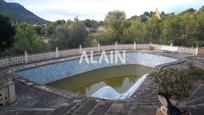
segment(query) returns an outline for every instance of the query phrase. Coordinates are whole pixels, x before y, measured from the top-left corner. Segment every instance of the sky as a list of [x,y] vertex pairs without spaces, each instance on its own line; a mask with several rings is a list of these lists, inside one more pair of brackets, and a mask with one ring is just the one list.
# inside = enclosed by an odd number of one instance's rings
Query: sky
[[77,15],[80,20],[88,19],[103,20],[109,11],[117,10],[120,10],[125,12],[127,17],[128,18],[134,15],[140,15],[144,13],[146,11],[155,11],[158,7],[159,11],[163,11],[166,13],[179,13],[187,9],[191,8],[198,9],[204,5],[204,0],[6,0],[4,1],[10,2],[14,2],[19,3],[24,6],[24,7],[40,17],[50,21],[55,21],[61,19],[67,20],[69,19],[73,20]]

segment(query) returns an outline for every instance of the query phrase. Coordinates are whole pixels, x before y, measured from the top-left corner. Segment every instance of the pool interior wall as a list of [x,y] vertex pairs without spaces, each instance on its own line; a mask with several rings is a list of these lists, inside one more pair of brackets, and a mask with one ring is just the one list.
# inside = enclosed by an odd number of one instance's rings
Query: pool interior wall
[[[90,63],[79,63],[79,59],[73,59],[75,60],[70,60],[58,63],[51,64],[37,67],[23,70],[19,71],[16,72],[17,75],[22,77],[33,81],[40,84],[47,84],[61,79],[79,74],[101,68],[114,66],[121,65],[125,65],[122,63],[116,63],[118,64],[113,63],[109,63],[103,62],[99,64],[99,63],[94,64]],[[128,52],[130,53],[126,53],[126,64],[138,64],[150,67],[152,67],[152,68],[158,65],[167,63],[175,61],[177,61],[177,59],[163,56],[145,53],[131,52],[133,53]],[[95,59],[99,59],[99,56],[95,56]]]

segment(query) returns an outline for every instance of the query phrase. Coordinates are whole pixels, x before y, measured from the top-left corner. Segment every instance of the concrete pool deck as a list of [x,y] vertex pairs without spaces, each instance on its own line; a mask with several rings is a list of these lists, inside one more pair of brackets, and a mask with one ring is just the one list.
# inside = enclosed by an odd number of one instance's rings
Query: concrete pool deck
[[[95,98],[83,96],[74,93],[53,88],[34,83],[34,82],[20,78],[15,78],[16,86],[17,101],[15,104],[3,107],[0,107],[0,115],[60,115],[87,115],[85,114],[94,115],[105,115],[103,114],[110,115],[155,115],[156,111],[160,104],[157,98],[157,93],[151,78],[148,77],[134,94],[133,96],[125,100],[115,101],[111,101]],[[204,83],[198,83],[194,85],[193,90],[193,94],[191,98],[187,100],[185,104],[178,106],[182,109],[188,110],[194,115],[204,115]],[[176,63],[173,63],[169,65],[159,65],[156,69],[163,67],[169,67],[186,68],[187,66],[187,62],[192,62],[199,66],[204,67],[204,57],[196,57],[187,55],[179,54],[174,54],[155,52],[150,53],[184,59]],[[16,69],[28,67],[30,65],[20,65],[22,66],[10,67],[14,70]],[[40,65],[46,62],[41,62],[39,63],[35,63],[34,65],[30,64],[31,67],[35,65]],[[49,61],[54,63],[54,60]]]

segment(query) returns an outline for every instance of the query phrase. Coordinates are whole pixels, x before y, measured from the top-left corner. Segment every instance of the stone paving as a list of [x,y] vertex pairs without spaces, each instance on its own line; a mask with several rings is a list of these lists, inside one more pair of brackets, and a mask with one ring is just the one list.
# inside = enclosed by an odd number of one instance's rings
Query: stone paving
[[[46,86],[42,86],[35,84],[30,81],[25,81],[21,79],[16,78],[16,89],[17,99],[18,99],[16,103],[5,107],[0,107],[0,115],[155,115],[157,108],[161,106],[157,98],[157,92],[152,81],[151,77],[148,77],[136,92],[133,96],[125,100],[115,101],[105,100],[96,98],[88,97],[83,96],[66,91],[54,89],[55,88],[50,88]],[[192,115],[204,115],[204,83],[195,83],[192,89],[193,91],[192,96],[184,102],[179,105],[178,107],[183,110],[187,110],[191,112]],[[187,57],[182,55],[185,61],[171,66],[169,67],[175,67],[179,68],[182,67],[186,68],[187,61],[193,60],[196,65],[204,67],[204,57]],[[161,54],[164,55],[172,56],[172,54]],[[173,56],[182,57],[179,55],[173,54]]]

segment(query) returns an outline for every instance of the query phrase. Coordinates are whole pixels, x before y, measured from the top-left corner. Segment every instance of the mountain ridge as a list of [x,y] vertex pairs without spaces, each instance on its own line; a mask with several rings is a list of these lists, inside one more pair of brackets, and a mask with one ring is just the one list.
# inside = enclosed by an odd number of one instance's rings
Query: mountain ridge
[[3,0],[0,0],[0,14],[4,15],[8,17],[13,21],[21,22],[25,22],[33,24],[46,24],[51,22],[41,18],[25,8],[21,5],[18,3],[9,3]]

